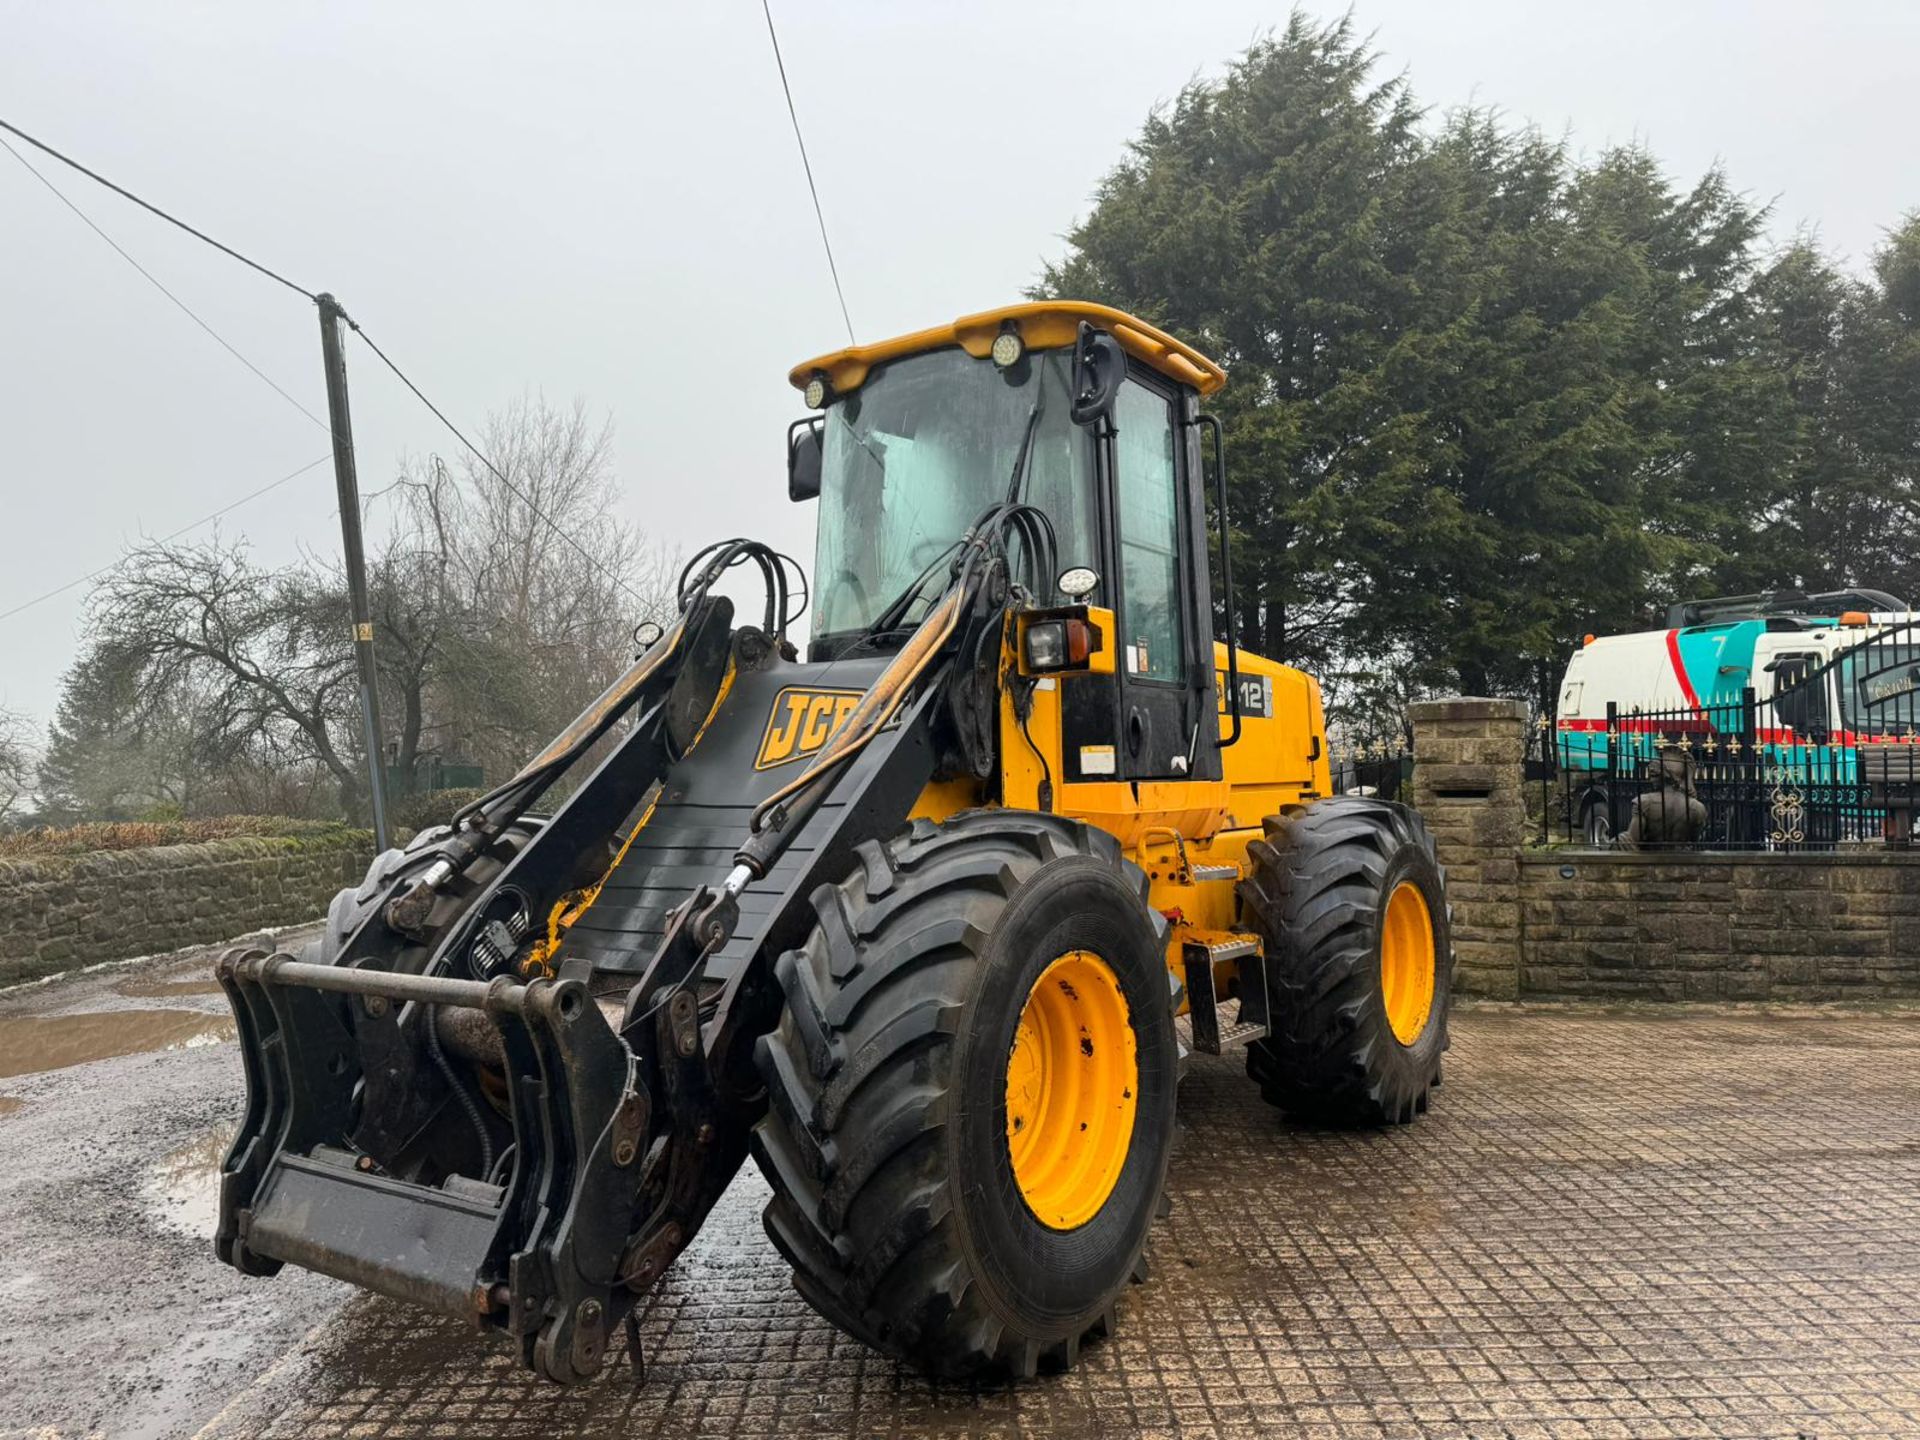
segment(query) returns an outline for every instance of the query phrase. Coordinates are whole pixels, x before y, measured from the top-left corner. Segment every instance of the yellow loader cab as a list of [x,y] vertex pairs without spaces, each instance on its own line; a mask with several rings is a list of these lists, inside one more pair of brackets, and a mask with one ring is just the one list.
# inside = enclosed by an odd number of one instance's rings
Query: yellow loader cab
[[[1110,1331],[1161,1208],[1183,1058],[1241,1046],[1265,1097],[1300,1116],[1343,1124],[1404,1123],[1425,1109],[1446,1048],[1451,959],[1443,878],[1417,815],[1373,798],[1331,797],[1320,692],[1311,677],[1235,647],[1230,555],[1208,543],[1208,504],[1225,534],[1229,499],[1219,427],[1200,408],[1226,381],[1219,365],[1147,323],[1100,305],[1041,301],[805,361],[789,377],[809,409],[789,430],[789,496],[817,507],[817,551],[804,598],[794,561],[746,538],[711,545],[682,574],[679,620],[526,768],[337,897],[323,938],[303,957],[236,950],[219,968],[239,1022],[250,1100],[223,1174],[218,1252],[242,1271],[267,1275],[289,1261],[476,1321],[556,1382],[585,1379],[750,1153],[772,1188],[765,1224],[809,1304],[848,1333],[926,1370],[966,1377],[1071,1365],[1084,1339]],[[714,582],[743,566],[762,577],[765,607],[739,621]],[[604,757],[549,816],[534,804],[588,754]],[[814,610],[804,655],[789,636],[805,604]]]

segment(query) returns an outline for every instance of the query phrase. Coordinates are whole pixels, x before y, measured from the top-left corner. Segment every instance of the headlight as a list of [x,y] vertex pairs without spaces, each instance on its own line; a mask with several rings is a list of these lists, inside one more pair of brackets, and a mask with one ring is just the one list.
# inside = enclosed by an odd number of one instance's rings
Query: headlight
[[1086,667],[1094,650],[1094,628],[1086,619],[1070,617],[1034,622],[1026,626],[1023,657],[1025,668],[1030,674]]
[[1037,671],[1057,670],[1065,665],[1067,652],[1066,621],[1052,621],[1030,625],[1026,632],[1026,662],[1028,670]]

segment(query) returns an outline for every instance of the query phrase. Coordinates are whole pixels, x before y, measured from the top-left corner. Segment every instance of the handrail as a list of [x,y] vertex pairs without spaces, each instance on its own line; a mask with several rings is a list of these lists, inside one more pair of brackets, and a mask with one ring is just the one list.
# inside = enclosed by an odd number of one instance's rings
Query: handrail
[[1231,567],[1231,554],[1223,432],[1219,418],[1202,412],[1195,422],[1211,428],[1214,444],[1216,512],[1219,530],[1219,554],[1228,664],[1229,713],[1231,722],[1228,734],[1219,743],[1222,750],[1236,743],[1242,734],[1234,595]]

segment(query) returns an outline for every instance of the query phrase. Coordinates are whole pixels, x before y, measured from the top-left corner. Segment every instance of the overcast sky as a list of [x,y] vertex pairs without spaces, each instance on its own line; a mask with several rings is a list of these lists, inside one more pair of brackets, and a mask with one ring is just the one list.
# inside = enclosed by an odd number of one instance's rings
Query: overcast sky
[[[810,511],[784,501],[783,428],[797,410],[787,367],[843,340],[758,0],[676,4],[117,4],[0,0],[0,114],[313,289],[329,289],[456,420],[468,424],[528,389],[611,413],[629,513],[660,539],[689,546],[743,529],[810,554]],[[1281,4],[775,2],[787,63],[859,338],[878,338],[1019,298],[1150,109],[1287,17]],[[1638,137],[1685,182],[1719,159],[1742,190],[1773,207],[1776,238],[1815,225],[1828,248],[1862,265],[1889,223],[1920,200],[1911,111],[1920,4],[1615,2],[1580,6],[1497,0],[1359,0],[1355,20],[1429,107],[1489,104],[1593,151]],[[18,165],[0,152],[0,482],[5,524],[0,611],[114,560],[130,539],[170,531],[328,452],[324,433],[196,328]],[[314,413],[325,409],[312,307],[41,157],[33,163],[235,347]],[[76,643],[84,586],[0,623],[0,703],[47,717]],[[364,350],[349,351],[362,485],[382,485],[401,455],[452,443]],[[330,469],[324,465],[223,520],[267,561],[338,544]]]

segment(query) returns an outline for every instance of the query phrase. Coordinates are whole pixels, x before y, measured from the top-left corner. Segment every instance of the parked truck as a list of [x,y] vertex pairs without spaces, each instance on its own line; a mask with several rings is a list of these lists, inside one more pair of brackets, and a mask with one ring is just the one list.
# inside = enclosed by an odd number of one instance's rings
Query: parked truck
[[1588,638],[1571,658],[1560,686],[1554,723],[1555,759],[1565,777],[1573,821],[1588,843],[1605,846],[1619,830],[1625,804],[1618,778],[1635,775],[1666,746],[1685,746],[1704,765],[1742,773],[1801,794],[1868,788],[1911,762],[1910,745],[1920,738],[1915,696],[1920,690],[1920,615],[1886,591],[1859,589],[1810,595],[1790,591],[1675,604],[1662,629]]

